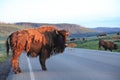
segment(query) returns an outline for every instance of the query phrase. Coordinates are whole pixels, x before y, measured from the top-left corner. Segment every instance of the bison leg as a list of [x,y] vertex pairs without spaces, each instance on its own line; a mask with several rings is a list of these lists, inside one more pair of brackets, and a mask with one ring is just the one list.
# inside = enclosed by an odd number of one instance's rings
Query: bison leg
[[17,53],[19,52],[15,53],[15,51],[13,51],[12,60],[11,59],[12,65],[12,67],[15,74],[20,73],[22,72],[19,66],[19,61],[18,60],[21,53]]
[[47,69],[45,64],[46,60],[49,56],[48,53],[49,55],[49,51],[45,49],[44,48],[41,54],[40,52],[39,59],[41,65],[42,69],[42,70],[46,71]]
[[110,48],[109,49],[112,53],[112,49]]
[[106,52],[107,50],[107,48],[103,48],[105,49]]
[[18,59],[14,57],[12,57],[12,67],[15,74],[16,74],[21,72],[21,68],[20,70]]
[[98,49],[100,49],[101,51],[101,47],[100,44]]
[[39,59],[43,72],[44,71],[48,70],[47,69],[45,64],[46,60],[47,57],[40,56]]

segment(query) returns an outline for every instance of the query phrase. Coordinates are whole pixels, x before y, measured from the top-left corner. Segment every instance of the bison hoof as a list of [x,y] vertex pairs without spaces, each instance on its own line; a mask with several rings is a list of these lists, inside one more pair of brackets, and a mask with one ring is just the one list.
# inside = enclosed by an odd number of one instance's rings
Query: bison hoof
[[47,71],[47,69],[45,68],[41,69],[44,71]]
[[13,73],[18,74],[22,72],[23,71],[16,71]]
[[16,74],[21,73],[23,71],[19,68],[13,72]]
[[17,74],[20,72],[18,71],[13,72],[16,74]]
[[18,71],[20,73],[23,71],[19,68]]

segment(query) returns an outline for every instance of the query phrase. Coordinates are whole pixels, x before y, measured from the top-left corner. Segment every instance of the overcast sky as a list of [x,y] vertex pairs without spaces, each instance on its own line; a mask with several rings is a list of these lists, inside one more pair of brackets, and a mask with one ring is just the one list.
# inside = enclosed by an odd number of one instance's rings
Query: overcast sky
[[0,0],[0,21],[3,22],[15,23],[16,22],[28,22],[45,23],[69,23],[81,25],[87,27],[120,27],[120,0]]

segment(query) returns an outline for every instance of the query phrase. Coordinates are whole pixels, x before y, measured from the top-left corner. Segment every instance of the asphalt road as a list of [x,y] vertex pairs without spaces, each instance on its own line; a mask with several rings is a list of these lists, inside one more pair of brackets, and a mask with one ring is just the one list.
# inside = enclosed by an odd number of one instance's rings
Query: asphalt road
[[62,54],[58,54],[60,55],[53,56],[49,59],[47,61],[46,65],[48,69],[48,71],[42,71],[40,66],[38,57],[36,58],[27,58],[25,53],[21,55],[20,60],[20,65],[22,69],[23,72],[19,74],[15,75],[12,71],[10,72],[7,80],[120,80],[120,53],[107,51],[87,50],[89,49],[80,49],[66,48],[65,52]]

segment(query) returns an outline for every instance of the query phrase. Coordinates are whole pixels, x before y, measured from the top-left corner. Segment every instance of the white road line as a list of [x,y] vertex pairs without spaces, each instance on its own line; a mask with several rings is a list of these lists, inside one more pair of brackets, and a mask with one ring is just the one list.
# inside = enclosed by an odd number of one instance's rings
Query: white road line
[[31,80],[35,80],[35,78],[34,73],[33,73],[31,64],[29,58],[27,57],[28,64],[30,73]]

